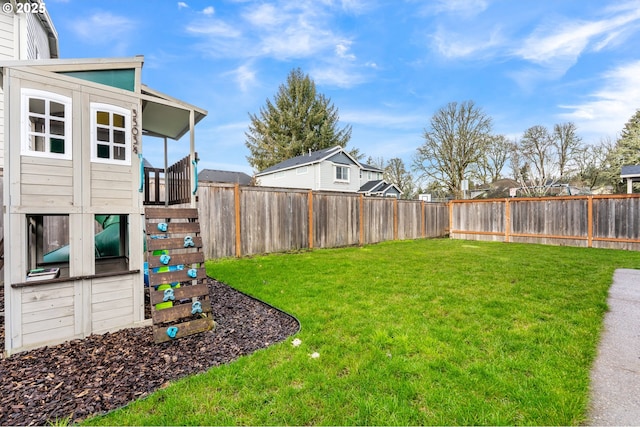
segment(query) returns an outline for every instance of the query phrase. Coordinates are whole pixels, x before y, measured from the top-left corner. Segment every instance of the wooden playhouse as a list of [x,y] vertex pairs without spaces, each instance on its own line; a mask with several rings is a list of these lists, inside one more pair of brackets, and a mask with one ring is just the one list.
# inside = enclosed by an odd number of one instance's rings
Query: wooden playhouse
[[[11,61],[0,64],[4,116],[3,133],[4,172],[3,181],[4,235],[5,349],[7,354],[114,330],[153,323],[157,342],[212,328],[212,322],[204,269],[196,206],[197,172],[194,127],[206,115],[206,111],[155,91],[141,83],[142,57],[109,59]],[[145,166],[143,160],[143,134],[148,150],[166,150],[168,139],[179,140],[188,133],[190,144],[188,155],[175,165],[154,169]],[[145,320],[145,260],[148,262],[152,319]],[[155,305],[168,302],[164,311]]]

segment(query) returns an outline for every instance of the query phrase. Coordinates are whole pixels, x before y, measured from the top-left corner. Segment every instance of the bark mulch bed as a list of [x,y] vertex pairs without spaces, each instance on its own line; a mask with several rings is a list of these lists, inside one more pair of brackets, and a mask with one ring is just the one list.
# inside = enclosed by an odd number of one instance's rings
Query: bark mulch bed
[[[213,331],[161,344],[153,344],[151,327],[128,329],[102,335],[93,335],[83,339],[21,353],[0,360],[0,425],[44,425],[60,420],[77,422],[91,415],[102,413],[121,407],[158,389],[170,381],[206,370],[286,339],[299,330],[299,323],[292,317],[214,280],[209,280],[210,292],[215,324]],[[0,343],[4,343],[4,317],[0,326]]]

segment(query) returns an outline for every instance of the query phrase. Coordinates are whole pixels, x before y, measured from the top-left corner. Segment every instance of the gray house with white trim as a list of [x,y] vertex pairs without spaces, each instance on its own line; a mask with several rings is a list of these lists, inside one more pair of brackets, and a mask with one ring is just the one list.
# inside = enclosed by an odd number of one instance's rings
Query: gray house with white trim
[[361,163],[347,152],[341,146],[335,146],[285,160],[258,173],[255,176],[259,186],[305,189],[320,191],[327,191],[359,193],[371,196],[379,196],[400,197],[401,191],[396,186],[383,180],[383,170]]
[[628,165],[626,166],[622,166],[621,173],[621,178],[626,180],[627,184],[627,193],[629,194],[633,193],[633,182],[640,182],[640,165]]

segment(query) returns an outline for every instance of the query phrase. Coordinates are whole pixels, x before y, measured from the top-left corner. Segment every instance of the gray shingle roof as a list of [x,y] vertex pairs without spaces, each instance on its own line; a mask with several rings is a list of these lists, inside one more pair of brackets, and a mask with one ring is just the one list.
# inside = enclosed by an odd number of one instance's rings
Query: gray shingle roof
[[320,150],[303,155],[288,159],[259,172],[256,176],[258,176],[280,170],[291,169],[289,168],[298,167],[315,163],[320,161],[333,154],[334,154],[343,148],[339,146],[335,146],[327,149]]
[[373,180],[367,182],[361,186],[358,192],[367,192],[371,191],[383,182],[382,180]]
[[204,182],[227,183],[237,183],[241,185],[249,185],[251,181],[251,177],[247,174],[242,172],[226,171],[219,170],[203,169],[198,174],[198,180]]
[[363,170],[379,172],[384,172],[383,170],[374,166],[362,163],[361,164]]
[[640,165],[628,165],[626,166],[622,166],[621,175],[622,177],[631,176],[640,176]]

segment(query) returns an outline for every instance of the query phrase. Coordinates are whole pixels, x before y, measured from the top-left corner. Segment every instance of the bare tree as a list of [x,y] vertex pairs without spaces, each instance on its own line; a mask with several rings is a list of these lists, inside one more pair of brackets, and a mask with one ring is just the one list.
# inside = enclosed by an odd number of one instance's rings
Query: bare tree
[[443,184],[457,197],[462,197],[461,183],[470,174],[470,168],[478,163],[481,158],[488,143],[491,130],[491,118],[484,113],[473,101],[467,101],[460,104],[452,102],[437,111],[431,118],[429,128],[425,129],[423,136],[425,143],[419,147],[413,161],[413,169],[421,174],[420,178],[429,178]]
[[492,135],[487,146],[483,156],[479,161],[477,165],[476,178],[483,184],[488,184],[496,181],[502,177],[502,172],[508,161],[511,150],[511,142],[503,135]]
[[596,186],[601,185],[606,182],[604,166],[609,152],[614,145],[610,138],[601,139],[600,144],[592,145],[576,153],[575,160],[577,168],[576,177],[580,180],[582,184],[589,188],[589,190],[593,190]]
[[407,171],[403,161],[399,158],[391,158],[385,167],[384,178],[387,182],[395,184],[402,192],[401,199],[412,199],[415,195],[415,185],[411,174]]
[[512,146],[512,168],[515,164],[517,179],[526,194],[540,196],[547,193],[549,184],[548,180],[553,177],[554,164],[553,153],[554,142],[552,136],[546,127],[538,125],[529,128],[525,131],[521,140]]
[[562,181],[566,174],[570,172],[569,167],[575,160],[575,159],[582,147],[581,144],[582,139],[576,134],[576,125],[571,122],[560,124],[554,125],[553,140],[553,144],[556,150],[558,168],[559,176],[559,180]]

